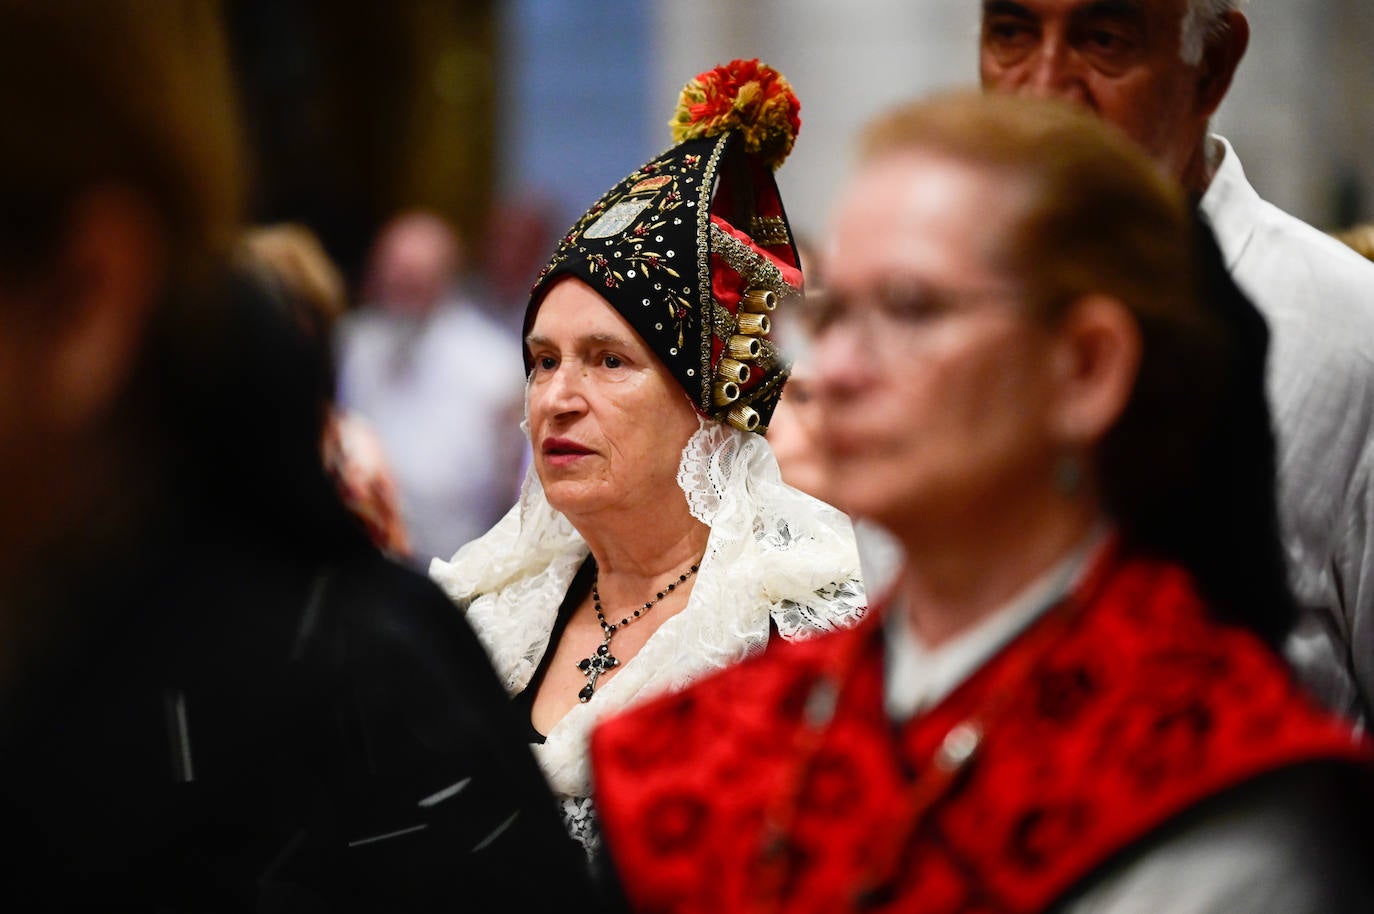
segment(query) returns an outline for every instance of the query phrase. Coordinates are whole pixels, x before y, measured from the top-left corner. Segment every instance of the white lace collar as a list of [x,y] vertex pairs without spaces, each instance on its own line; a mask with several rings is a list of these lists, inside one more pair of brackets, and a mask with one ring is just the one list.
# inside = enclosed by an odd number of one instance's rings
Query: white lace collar
[[[591,789],[585,747],[596,721],[650,695],[677,689],[762,649],[768,640],[770,615],[783,638],[791,639],[855,623],[866,605],[852,528],[841,512],[783,483],[773,453],[763,439],[706,419],[683,450],[677,479],[693,515],[711,528],[706,551],[686,608],[658,628],[635,657],[597,691],[592,701],[574,707],[533,750],[556,793],[584,797]],[[515,694],[529,683],[547,647],[558,609],[577,570],[590,550],[571,524],[549,505],[533,471],[527,473],[519,502],[489,533],[461,548],[449,562],[433,559],[429,574],[456,602],[470,601],[467,618],[483,642],[506,689]]]

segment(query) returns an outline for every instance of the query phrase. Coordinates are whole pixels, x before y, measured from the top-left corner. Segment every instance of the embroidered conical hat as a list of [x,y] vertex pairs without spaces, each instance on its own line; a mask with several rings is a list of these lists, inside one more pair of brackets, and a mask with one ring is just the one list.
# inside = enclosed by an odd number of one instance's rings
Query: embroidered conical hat
[[796,97],[780,73],[755,61],[737,61],[699,75],[685,86],[673,124],[676,145],[626,176],[581,217],[562,240],[532,289],[525,325],[528,332],[544,294],[559,277],[576,276],[600,293],[635,329],[677,380],[703,415],[763,434],[789,371],[771,337],[770,312],[802,291],[798,255],[773,174],[790,150],[800,124]]

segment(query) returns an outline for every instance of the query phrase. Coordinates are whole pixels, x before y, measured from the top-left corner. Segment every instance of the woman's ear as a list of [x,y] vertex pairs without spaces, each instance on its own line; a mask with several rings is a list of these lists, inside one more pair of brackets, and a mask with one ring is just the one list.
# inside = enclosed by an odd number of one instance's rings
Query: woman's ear
[[1109,296],[1095,294],[1082,297],[1072,305],[1057,327],[1052,367],[1054,372],[1055,396],[1050,413],[1053,434],[1065,445],[1076,448],[1092,445],[1103,438],[1124,412],[1135,384],[1141,356],[1140,329],[1134,317],[1121,301]]
[[62,274],[52,286],[54,319],[51,323],[50,352],[40,380],[49,415],[57,427],[73,433],[96,420],[124,390],[146,328],[148,316],[162,290],[166,256],[160,225],[146,199],[130,189],[111,186],[88,191],[72,209],[60,259]]

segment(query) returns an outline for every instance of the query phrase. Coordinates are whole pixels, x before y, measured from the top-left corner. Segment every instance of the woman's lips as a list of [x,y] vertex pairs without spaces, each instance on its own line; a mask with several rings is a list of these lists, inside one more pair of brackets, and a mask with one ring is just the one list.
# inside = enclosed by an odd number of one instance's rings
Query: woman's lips
[[569,465],[581,458],[594,453],[594,451],[572,440],[557,438],[550,438],[543,441],[542,452],[546,463],[556,467]]

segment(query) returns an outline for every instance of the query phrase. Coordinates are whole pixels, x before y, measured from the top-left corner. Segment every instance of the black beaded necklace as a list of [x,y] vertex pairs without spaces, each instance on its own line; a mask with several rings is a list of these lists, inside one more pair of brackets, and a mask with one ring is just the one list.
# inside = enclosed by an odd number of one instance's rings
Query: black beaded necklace
[[687,572],[682,573],[677,580],[669,584],[652,599],[616,623],[609,623],[604,614],[598,589],[599,570],[595,570],[591,589],[594,609],[603,633],[603,641],[592,655],[577,662],[577,666],[589,680],[578,694],[579,701],[586,704],[594,694],[596,682],[602,674],[619,665],[619,660],[610,653],[610,642],[615,633],[621,628],[627,626],[639,618],[698,571],[699,565],[694,563]]

